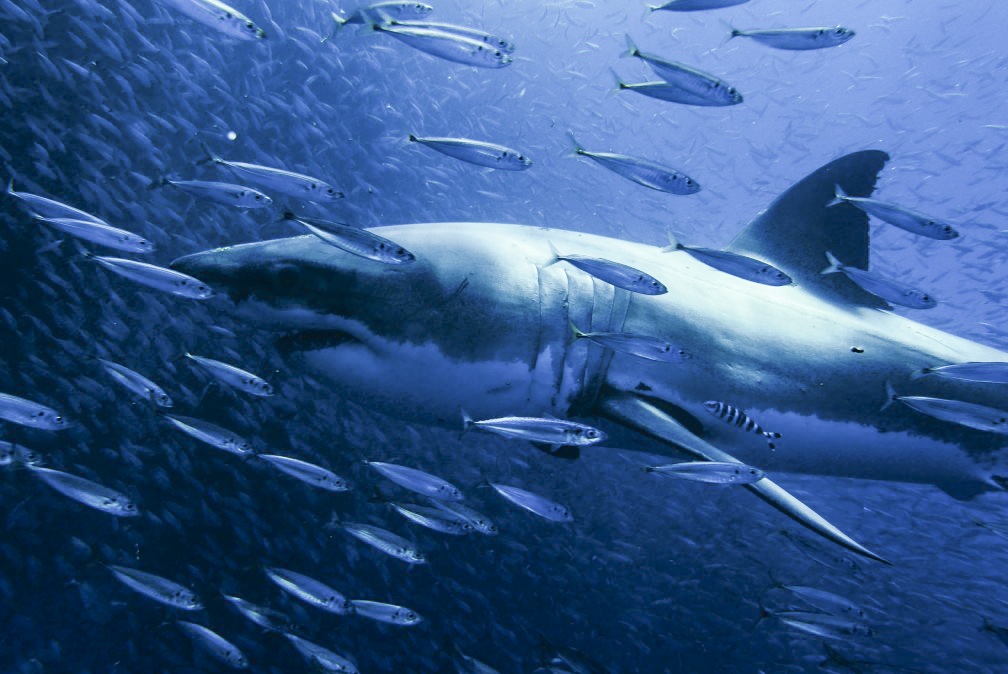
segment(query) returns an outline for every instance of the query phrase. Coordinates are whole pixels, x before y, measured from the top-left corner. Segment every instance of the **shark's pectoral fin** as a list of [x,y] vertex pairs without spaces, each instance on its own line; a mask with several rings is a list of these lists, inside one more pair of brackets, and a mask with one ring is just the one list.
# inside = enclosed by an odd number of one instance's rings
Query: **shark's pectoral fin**
[[[735,458],[700,438],[670,416],[650,403],[631,395],[613,395],[600,403],[602,413],[619,422],[660,441],[671,444],[702,460],[739,463]],[[746,486],[752,492],[801,524],[822,536],[859,554],[888,564],[889,562],[856,542],[788,492],[767,477]]]

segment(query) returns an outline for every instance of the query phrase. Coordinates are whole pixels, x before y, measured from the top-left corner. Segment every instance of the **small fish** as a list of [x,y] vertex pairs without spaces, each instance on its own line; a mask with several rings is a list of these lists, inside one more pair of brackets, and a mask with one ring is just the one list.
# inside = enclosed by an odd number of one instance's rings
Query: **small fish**
[[187,352],[185,356],[199,365],[221,382],[255,396],[268,397],[273,395],[273,389],[271,385],[260,377],[237,367],[217,360],[191,354]]
[[411,521],[432,530],[452,535],[465,535],[475,528],[465,519],[444,510],[437,508],[426,507],[414,504],[391,503],[390,506],[401,515]]
[[463,494],[457,487],[439,477],[418,469],[384,462],[365,460],[365,463],[396,484],[404,488],[434,499],[458,501],[463,499]]
[[27,464],[32,473],[56,491],[86,506],[120,517],[130,517],[139,515],[137,507],[128,496],[81,477],[60,471],[42,467],[37,465]]
[[207,146],[202,147],[208,156],[199,163],[211,162],[228,168],[239,177],[263,189],[289,196],[317,202],[327,202],[342,198],[344,194],[325,182],[310,176],[272,167],[235,161],[226,160],[212,153]]
[[38,429],[55,431],[64,430],[71,426],[70,422],[61,414],[57,411],[44,405],[9,394],[0,393],[0,420],[5,420],[17,424]]
[[569,321],[574,340],[586,339],[608,349],[626,353],[650,360],[666,362],[683,362],[690,359],[690,354],[668,341],[658,338],[628,333],[600,332],[583,332],[573,322]]
[[250,187],[221,182],[207,181],[180,181],[163,178],[152,183],[148,188],[153,189],[166,185],[171,185],[193,196],[226,205],[241,208],[261,208],[269,206],[273,201],[267,195]]
[[265,572],[269,579],[286,592],[305,602],[331,613],[339,615],[345,615],[352,612],[353,608],[348,600],[336,590],[321,582],[305,575],[285,569],[276,567],[266,567]]
[[530,512],[553,522],[573,522],[573,516],[567,507],[532,492],[517,487],[494,483],[489,484],[502,496],[509,501]]
[[796,585],[782,585],[781,587],[788,590],[816,607],[834,614],[838,611],[853,616],[861,618],[866,617],[863,609],[849,600],[839,595],[813,587]]
[[508,40],[479,29],[451,24],[420,21],[392,21],[391,24],[409,27],[426,28],[453,34],[483,42],[489,46],[509,54],[514,53],[515,45]]
[[698,261],[708,266],[742,279],[770,286],[780,286],[789,285],[794,282],[789,275],[769,264],[753,258],[731,252],[695,246],[686,246],[676,241],[670,236],[670,245],[664,248],[661,252],[683,251]]
[[844,203],[851,204],[868,214],[912,233],[938,240],[947,240],[959,237],[959,232],[949,224],[939,222],[924,214],[893,204],[863,197],[853,197],[848,195],[839,185],[835,185],[835,198],[828,203],[827,208]]
[[478,532],[485,535],[497,535],[498,530],[495,524],[488,517],[466,505],[462,503],[436,500],[432,502],[436,508],[464,520],[469,524]]
[[532,160],[518,151],[504,146],[491,143],[461,138],[430,137],[422,138],[409,134],[409,141],[419,143],[448,156],[474,164],[490,168],[517,171],[525,170],[532,165]]
[[[704,107],[712,106],[710,93],[700,93],[686,89],[679,85],[662,80],[632,83],[626,83],[614,70],[612,72],[617,87],[613,90],[617,92],[627,90],[656,99],[674,103]],[[695,187],[694,192],[700,187],[694,183]],[[675,192],[688,194],[693,192]]]
[[203,605],[196,595],[189,589],[177,583],[157,575],[131,568],[114,565],[108,565],[109,570],[115,575],[118,580],[140,594],[172,607],[192,611],[202,610]]
[[870,626],[850,619],[836,616],[829,614],[804,611],[784,611],[771,614],[785,624],[801,631],[826,638],[843,639],[853,636],[870,636],[874,633]]
[[506,417],[475,421],[463,411],[463,430],[467,431],[473,428],[508,437],[549,444],[555,446],[586,446],[604,441],[607,437],[604,432],[594,427],[567,420],[552,418],[524,417]]
[[264,39],[266,36],[264,31],[242,13],[218,0],[162,0],[164,4],[207,26],[211,27],[228,36],[242,40]]
[[239,597],[226,594],[222,596],[244,616],[255,624],[267,630],[274,631],[280,631],[289,625],[289,621],[287,617],[277,611],[256,605]]
[[347,18],[340,17],[334,11],[331,16],[337,25],[337,30],[347,24],[364,24],[376,22],[397,22],[401,20],[419,20],[427,16],[433,11],[433,7],[427,4],[408,0],[394,0],[385,2],[381,2],[358,8]]
[[104,220],[87,212],[47,197],[24,192],[15,192],[13,188],[13,178],[11,178],[6,189],[7,194],[20,200],[31,214],[44,220],[48,218],[62,218],[91,221],[97,224],[108,225]]
[[885,410],[895,401],[899,401],[919,412],[937,419],[979,430],[1008,435],[1008,411],[968,402],[924,396],[903,396],[897,395],[891,384],[886,382],[887,401],[881,409]]
[[63,218],[41,218],[42,221],[61,231],[91,242],[121,251],[137,253],[149,253],[155,251],[155,246],[148,240],[134,233],[90,220]]
[[659,295],[667,293],[667,288],[662,283],[652,276],[633,267],[605,259],[575,254],[562,255],[549,243],[553,259],[545,266],[549,266],[560,261],[564,261],[598,279],[619,288],[632,292],[647,295]]
[[825,27],[754,30],[745,31],[733,29],[729,39],[740,36],[749,38],[773,48],[785,50],[812,50],[832,47],[840,45],[848,41],[856,35],[854,31],[841,26],[831,28]]
[[363,229],[335,222],[295,215],[288,211],[283,214],[283,219],[295,222],[303,226],[310,232],[326,243],[361,257],[386,264],[403,264],[415,261],[415,255],[396,243]]
[[350,600],[356,614],[378,621],[399,626],[412,626],[422,622],[422,617],[414,611],[408,608],[386,603],[363,600]]
[[119,275],[146,286],[186,298],[202,300],[210,298],[213,294],[211,288],[200,280],[186,274],[158,266],[127,259],[101,256],[86,253],[85,257],[93,260],[105,268]]
[[320,466],[293,458],[284,456],[268,454],[257,454],[258,458],[266,461],[278,470],[312,486],[335,492],[344,492],[350,489],[348,482],[343,478]]
[[916,309],[926,309],[935,307],[937,303],[935,299],[927,293],[916,288],[862,269],[842,264],[832,253],[827,251],[826,255],[830,265],[820,273],[825,274],[840,272],[844,273],[848,278],[867,292],[891,303]]
[[696,461],[645,467],[645,471],[701,482],[716,484],[751,484],[758,481],[764,477],[764,473],[760,469],[740,463],[730,462]]
[[641,52],[628,34],[626,38],[628,50],[621,57],[636,57],[647,63],[656,74],[669,84],[680,88],[687,94],[681,102],[688,104],[707,106],[729,106],[743,103],[743,96],[733,87],[726,82],[712,75],[676,62],[667,60],[652,54]]
[[500,674],[499,671],[472,657],[461,651],[458,646],[453,644],[456,653],[456,657],[454,662],[457,674]]
[[41,464],[41,458],[35,451],[20,445],[6,441],[0,441],[0,467],[15,465],[22,466],[37,466]]
[[697,11],[722,8],[739,5],[749,1],[747,0],[670,0],[660,5],[650,5],[651,11]]
[[700,185],[678,170],[646,160],[619,154],[587,151],[577,142],[572,132],[568,131],[568,136],[572,144],[572,155],[588,157],[605,168],[644,187],[672,194],[683,195],[693,194],[700,190]]
[[410,541],[384,529],[372,525],[352,522],[335,522],[330,526],[338,526],[354,537],[386,554],[411,564],[422,564],[426,563],[425,557]]
[[511,54],[488,45],[482,41],[463,37],[457,34],[429,28],[410,27],[401,25],[374,23],[372,29],[390,34],[415,49],[449,61],[478,67],[493,68],[502,68],[511,64],[513,60]]
[[290,633],[283,634],[305,659],[312,665],[327,673],[348,674],[358,674],[359,670],[353,662],[321,646]]
[[145,399],[153,402],[160,407],[169,408],[173,407],[173,401],[164,391],[161,387],[149,379],[127,367],[104,359],[98,359],[101,364],[108,374],[117,382],[133,393]]
[[742,410],[734,406],[724,402],[711,400],[704,403],[705,409],[718,418],[745,431],[757,433],[767,438],[770,449],[776,448],[773,440],[781,437],[780,433],[766,431]]
[[1008,363],[1002,362],[969,362],[929,368],[924,368],[910,377],[913,379],[932,374],[958,380],[1005,384],[1008,383]]
[[198,419],[186,416],[165,414],[164,418],[182,431],[195,438],[218,449],[241,456],[252,453],[251,445],[243,438],[217,425]]
[[191,638],[215,658],[229,667],[236,669],[246,669],[250,666],[245,656],[236,646],[205,626],[190,622],[178,620],[176,624]]

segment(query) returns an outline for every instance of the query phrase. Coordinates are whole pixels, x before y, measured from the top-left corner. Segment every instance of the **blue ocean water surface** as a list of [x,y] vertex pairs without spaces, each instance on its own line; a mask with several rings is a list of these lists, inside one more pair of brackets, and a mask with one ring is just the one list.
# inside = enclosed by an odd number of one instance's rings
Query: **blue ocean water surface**
[[[361,672],[455,672],[459,650],[503,672],[1003,671],[1008,664],[1008,605],[1002,570],[1008,562],[1006,499],[996,492],[961,502],[928,485],[775,474],[784,487],[894,564],[887,566],[858,557],[809,533],[742,490],[654,478],[610,448],[585,450],[577,462],[552,458],[524,443],[404,423],[333,392],[325,381],[289,369],[267,333],[235,320],[216,307],[143,288],[105,271],[82,254],[74,239],[32,219],[13,197],[2,196],[0,208],[0,390],[56,407],[76,423],[56,434],[4,423],[1,438],[34,448],[44,463],[130,495],[142,515],[119,519],[62,497],[16,464],[0,474],[0,672],[183,672],[227,669],[173,623],[181,619],[204,624],[238,646],[256,672],[311,671],[289,641],[242,618],[221,596],[236,595],[287,615],[291,632],[354,660]],[[650,12],[642,2],[438,2],[429,19],[482,28],[515,41],[514,64],[494,71],[440,60],[362,26],[347,25],[332,38],[331,2],[242,0],[237,8],[265,30],[266,40],[238,41],[153,0],[0,0],[0,176],[21,191],[51,196],[149,238],[158,250],[144,260],[161,265],[192,251],[303,233],[279,217],[283,209],[363,226],[446,221],[523,223],[665,245],[669,230],[683,243],[721,248],[779,193],[822,164],[849,151],[880,148],[893,156],[877,183],[877,197],[948,219],[964,234],[955,243],[919,238],[877,222],[872,225],[872,268],[934,293],[940,304],[914,319],[993,346],[1008,347],[1008,323],[1003,319],[1008,121],[1005,108],[1008,8],[1001,3],[882,0],[859,3],[758,1],[706,13]],[[105,374],[98,357],[126,364],[163,385],[180,413],[213,421],[247,438],[258,452],[286,454],[324,465],[353,483],[348,494],[313,489],[258,462],[214,450],[172,429],[150,402],[132,397]],[[347,194],[329,205],[278,197],[271,208],[240,210],[148,184],[160,178],[239,181],[222,168],[200,163],[203,144],[227,159],[285,168],[318,177]],[[409,525],[381,500],[411,499],[360,461],[361,457],[414,465],[451,481],[500,528],[497,536],[450,537]],[[614,69],[627,83],[655,79],[643,62],[624,58],[627,34],[644,50],[714,73],[742,91],[744,104],[720,108],[689,107],[615,90]],[[293,569],[327,583],[348,597],[414,608],[424,620],[407,628],[321,611],[281,592],[263,573],[264,565]],[[781,585],[816,586],[860,606],[870,633],[829,639],[796,631],[761,611],[814,610]],[[704,186],[696,195],[676,196],[646,189],[569,152],[568,129],[588,148],[643,157],[680,169]],[[408,135],[470,137],[518,148],[535,162],[526,172],[488,171],[407,142]],[[845,45],[816,51],[779,51],[729,34],[732,29],[839,25],[857,31]],[[199,594],[206,609],[192,614],[165,607],[126,588],[105,566],[135,567],[179,582]],[[416,542],[428,563],[412,567],[362,544],[328,523],[336,517],[382,525]],[[274,383],[276,396],[256,399],[215,383],[183,358],[186,351],[241,365]],[[488,481],[520,485],[568,505],[575,517],[570,525],[548,522],[506,503],[484,485]],[[581,671],[554,658],[573,649],[594,663]]]

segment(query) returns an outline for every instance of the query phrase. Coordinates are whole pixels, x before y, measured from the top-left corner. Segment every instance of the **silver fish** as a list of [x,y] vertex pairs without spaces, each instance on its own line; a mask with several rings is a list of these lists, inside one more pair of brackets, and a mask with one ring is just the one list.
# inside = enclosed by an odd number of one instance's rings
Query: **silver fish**
[[175,608],[192,611],[200,610],[204,607],[197,596],[189,589],[175,582],[154,574],[127,567],[112,565],[108,565],[109,570],[113,573],[118,580],[135,591],[159,602]]
[[619,154],[589,151],[580,146],[572,132],[568,131],[568,136],[572,144],[572,155],[588,157],[605,168],[644,187],[672,194],[683,195],[693,194],[701,189],[698,183],[678,170],[646,160]]
[[213,295],[211,288],[201,281],[191,276],[162,267],[127,259],[86,254],[86,256],[112,272],[136,282],[149,287],[183,297],[202,300],[207,299]]
[[117,382],[133,393],[162,407],[169,408],[173,407],[173,401],[164,391],[161,387],[149,379],[127,367],[117,363],[102,359],[98,359],[101,364],[108,374]]
[[1008,363],[1002,362],[969,362],[929,368],[924,368],[912,376],[913,379],[932,374],[958,380],[1005,384],[1008,383]]
[[24,466],[38,466],[41,462],[41,458],[35,451],[20,445],[6,441],[0,441],[0,467],[15,465]]
[[274,567],[266,567],[265,572],[269,579],[286,592],[305,602],[331,613],[342,615],[352,612],[353,608],[348,600],[336,590],[325,584],[308,576],[282,568]]
[[749,38],[773,48],[785,50],[812,50],[832,47],[840,45],[848,41],[856,35],[854,31],[841,26],[831,27],[825,27],[751,30],[745,31],[733,29],[729,39],[740,36]]
[[333,12],[332,17],[337,24],[337,28],[347,24],[362,24],[378,22],[393,22],[403,20],[416,20],[424,18],[433,11],[433,7],[424,3],[406,0],[390,0],[392,1],[381,2],[358,8],[349,16],[344,18]]
[[784,611],[772,613],[775,617],[785,624],[807,633],[827,638],[844,639],[853,636],[869,636],[873,634],[873,630],[869,625],[849,619],[828,614],[804,611]]
[[669,246],[663,248],[663,252],[683,251],[698,261],[706,265],[742,279],[770,286],[777,286],[790,285],[793,281],[790,276],[768,263],[746,256],[726,251],[694,246],[686,246],[676,241],[670,235],[671,242]]
[[242,13],[218,0],[161,0],[168,6],[205,25],[215,29],[224,34],[242,40],[249,40],[262,39],[266,37],[264,31]]
[[41,404],[9,394],[0,393],[0,419],[21,425],[38,429],[55,431],[64,430],[71,426],[70,422],[56,410]]
[[451,24],[421,21],[393,21],[389,23],[409,27],[426,28],[454,34],[471,39],[483,42],[489,46],[509,54],[514,53],[515,45],[508,40],[479,29]]
[[402,626],[412,626],[420,623],[423,619],[419,614],[408,608],[386,603],[363,600],[350,600],[356,614],[385,623]]
[[193,196],[230,206],[242,208],[261,208],[269,206],[272,202],[271,198],[259,191],[247,186],[211,181],[182,181],[163,178],[148,186],[152,189],[165,185],[171,185]]
[[333,523],[342,528],[352,536],[386,554],[411,564],[426,564],[425,556],[410,541],[384,529],[368,524],[351,522]]
[[726,82],[712,75],[677,62],[667,60],[652,54],[641,52],[628,34],[626,38],[628,50],[621,57],[636,57],[647,63],[656,74],[669,84],[678,87],[688,94],[681,103],[706,106],[729,106],[743,103],[743,96],[733,87]]
[[335,222],[295,215],[289,211],[284,213],[283,218],[300,224],[317,237],[328,244],[364,258],[387,264],[403,264],[412,262],[416,259],[413,254],[396,243],[363,229]]
[[31,214],[41,219],[54,218],[63,218],[84,220],[104,225],[109,225],[103,220],[87,212],[47,197],[24,192],[16,192],[13,188],[13,178],[11,178],[7,186],[6,193],[11,196],[20,200]]
[[185,356],[196,363],[220,381],[249,394],[261,397],[268,397],[273,395],[273,389],[271,385],[259,376],[232,365],[216,360],[191,354],[187,352]]
[[888,223],[915,234],[938,240],[946,240],[953,239],[959,236],[959,232],[949,224],[939,222],[924,214],[903,207],[898,205],[863,197],[853,197],[848,195],[839,185],[835,185],[835,198],[828,203],[827,208],[844,203],[851,204],[866,213]]
[[478,532],[485,535],[497,535],[498,529],[492,520],[486,516],[463,503],[436,500],[432,502],[436,508],[464,520],[469,524]]
[[669,102],[702,107],[712,106],[710,93],[700,93],[684,88],[678,84],[665,81],[651,81],[631,83],[626,82],[613,70],[613,74],[616,84],[615,91],[628,90],[652,98]]
[[137,507],[128,496],[81,477],[60,471],[42,467],[37,465],[27,464],[32,473],[56,491],[86,506],[120,517],[131,517],[139,514]]
[[376,24],[371,25],[374,30],[387,33],[415,49],[449,61],[478,67],[493,68],[501,68],[510,65],[513,59],[510,54],[488,45],[482,41],[463,37],[457,34],[429,28],[410,27],[393,24]]
[[234,669],[245,669],[249,668],[249,662],[241,651],[236,646],[205,626],[190,622],[180,620],[175,623],[192,639],[219,661]]
[[325,202],[343,198],[344,194],[325,182],[311,176],[271,167],[249,163],[226,160],[214,154],[204,144],[203,148],[207,155],[203,162],[211,162],[229,168],[238,176],[250,183],[263,189],[293,197],[305,199],[310,201]]
[[489,484],[502,496],[509,501],[530,512],[553,522],[573,522],[573,516],[567,507],[532,492],[517,487],[494,483]]
[[166,419],[176,427],[194,438],[221,450],[241,456],[253,453],[250,444],[239,436],[217,425],[195,418],[178,415],[163,415]]
[[773,440],[781,437],[781,433],[766,431],[742,410],[725,402],[711,400],[704,403],[705,409],[713,415],[726,422],[743,430],[759,434],[767,438],[770,449],[776,448]]
[[285,616],[277,611],[260,606],[236,596],[226,594],[222,596],[244,616],[255,624],[265,629],[273,631],[279,631],[288,625],[289,621]]
[[314,643],[289,633],[284,633],[284,635],[298,651],[309,663],[327,673],[346,674],[358,674],[359,670],[350,660]]
[[749,0],[670,0],[660,5],[650,5],[651,11],[657,11],[661,10],[670,11],[698,11],[728,7],[743,4]]
[[89,220],[64,218],[41,218],[42,221],[61,231],[91,242],[121,251],[137,253],[149,253],[155,251],[155,246],[148,240],[132,232]]
[[866,615],[863,609],[849,600],[831,592],[808,586],[794,585],[781,585],[786,589],[817,607],[835,614],[839,611],[852,616],[862,618]]
[[924,396],[905,396],[897,395],[891,384],[887,383],[887,401],[881,409],[885,410],[895,401],[899,401],[919,412],[940,420],[946,421],[978,430],[1008,435],[1008,411],[968,402]]
[[830,265],[820,273],[825,274],[841,272],[864,290],[891,303],[916,309],[926,309],[935,307],[937,303],[933,297],[925,292],[916,288],[862,269],[842,264],[832,253],[827,251],[826,255]]
[[458,501],[463,499],[463,495],[457,487],[439,477],[418,469],[384,462],[365,460],[365,463],[396,484],[404,488],[434,499]]
[[419,143],[448,156],[474,164],[495,169],[514,171],[520,171],[529,168],[532,164],[532,160],[519,151],[497,144],[461,138],[433,137],[427,137],[423,138],[410,134],[409,141]]
[[402,516],[415,523],[435,531],[452,535],[465,535],[475,528],[465,519],[440,509],[410,504],[390,503],[391,507]]
[[604,441],[607,437],[604,432],[594,427],[567,420],[551,418],[523,417],[506,417],[475,421],[463,411],[463,430],[469,430],[473,428],[508,437],[560,446],[586,446]]
[[576,327],[573,321],[569,321],[574,340],[583,339],[593,342],[605,348],[633,355],[650,360],[666,362],[683,362],[690,359],[689,354],[669,341],[653,337],[628,333],[600,332],[585,332]]
[[454,662],[457,674],[500,674],[499,671],[472,657],[466,654],[459,649],[457,645],[453,645],[457,656]]
[[729,462],[695,461],[645,467],[645,471],[701,482],[715,484],[751,484],[758,481],[764,477],[763,470],[741,463]]
[[349,485],[346,480],[332,472],[320,466],[294,458],[284,456],[267,454],[258,454],[257,457],[270,463],[274,468],[307,484],[334,492],[344,492],[350,489]]
[[604,259],[575,254],[561,254],[549,243],[553,258],[546,266],[552,265],[560,261],[565,261],[592,276],[600,280],[627,291],[647,295],[659,295],[667,293],[667,287],[654,277],[642,271],[624,264]]

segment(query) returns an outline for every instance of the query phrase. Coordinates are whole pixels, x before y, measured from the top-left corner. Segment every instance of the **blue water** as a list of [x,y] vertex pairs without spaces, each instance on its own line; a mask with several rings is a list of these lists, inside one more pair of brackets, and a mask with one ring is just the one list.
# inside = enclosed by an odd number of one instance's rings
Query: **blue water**
[[[59,435],[4,425],[2,437],[32,446],[52,465],[132,495],[144,515],[116,519],[59,496],[21,468],[0,473],[0,672],[179,672],[224,670],[171,622],[181,617],[207,625],[242,648],[255,672],[306,672],[307,664],[282,637],[253,627],[219,598],[224,591],[286,613],[300,635],[355,660],[361,672],[452,672],[453,645],[504,672],[533,672],[558,648],[576,648],[612,672],[1003,671],[1008,665],[1007,645],[983,625],[1008,626],[1005,496],[993,494],[962,503],[929,486],[781,474],[774,478],[834,523],[895,563],[884,567],[821,541],[743,491],[643,479],[638,468],[612,453],[594,452],[579,461],[555,461],[520,443],[403,424],[333,395],[323,383],[289,372],[269,337],[203,304],[142,289],[99,269],[5,196],[0,207],[0,389],[59,407],[78,424]],[[935,293],[940,305],[913,318],[978,341],[1008,347],[1008,322],[1003,318],[1008,124],[1005,108],[1008,8],[999,3],[878,0],[859,4],[762,0],[710,13],[652,13],[638,2],[438,2],[431,19],[481,27],[516,40],[515,63],[501,70],[478,69],[435,59],[388,37],[349,27],[322,46],[332,7],[320,2],[242,1],[238,7],[268,32],[264,42],[236,42],[155,2],[0,0],[0,175],[21,190],[52,196],[152,238],[156,264],[205,248],[301,233],[270,208],[245,212],[146,185],[159,176],[229,180],[228,173],[197,165],[202,140],[225,158],[285,167],[323,178],[348,194],[336,205],[299,205],[307,212],[364,226],[449,220],[512,222],[577,230],[662,245],[669,230],[686,243],[720,248],[787,186],[836,156],[868,147],[892,154],[876,195],[955,222],[964,236],[951,245],[873,224],[872,267]],[[181,436],[107,378],[94,359],[100,356],[128,364],[166,386],[180,411],[213,420],[250,438],[257,449],[291,453],[327,466],[355,483],[349,495],[324,493]],[[379,479],[356,459],[362,455],[423,467],[457,484],[501,529],[499,536],[454,539],[411,527],[370,499]],[[613,90],[612,68],[629,82],[651,78],[642,62],[619,58],[628,32],[642,49],[713,72],[740,89],[746,102],[731,108],[690,108]],[[864,606],[874,634],[827,641],[760,618],[760,606],[800,606],[777,582],[820,586]],[[325,580],[348,596],[407,605],[425,617],[417,627],[397,627],[323,613],[279,592],[262,574],[262,565],[286,566]],[[673,196],[644,189],[585,160],[566,157],[568,128],[586,147],[646,157],[682,169],[705,187],[695,196]],[[520,148],[536,162],[525,173],[488,172],[405,142],[408,134],[480,138]],[[731,28],[838,25],[858,31],[845,46],[813,52],[780,52],[743,39],[725,40]],[[413,569],[325,527],[333,512],[386,525],[418,542],[430,563]],[[118,583],[102,564],[130,565],[171,578],[197,591],[208,608],[194,617],[163,607]],[[216,386],[178,357],[188,350],[241,364],[273,381],[279,395],[259,401]],[[569,505],[576,522],[560,527],[512,507],[478,484],[487,479],[524,485]],[[234,330],[235,338],[207,331],[211,324]]]

